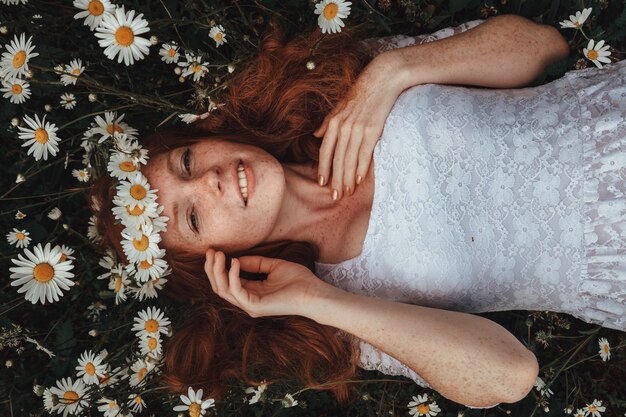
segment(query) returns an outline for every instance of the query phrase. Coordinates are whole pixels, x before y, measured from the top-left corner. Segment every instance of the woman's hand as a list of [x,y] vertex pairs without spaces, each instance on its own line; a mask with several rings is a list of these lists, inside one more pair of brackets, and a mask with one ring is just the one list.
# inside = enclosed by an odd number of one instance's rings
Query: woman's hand
[[[324,283],[307,268],[300,264],[280,259],[257,256],[243,256],[239,258],[233,258],[231,267],[228,272],[225,268],[225,256],[223,252],[209,249],[206,253],[205,269],[214,292],[218,295],[246,312],[252,317],[259,317],[281,315],[305,315],[305,309],[317,285]],[[267,279],[262,281],[247,280],[239,277],[240,269],[255,273],[268,273]]]
[[384,53],[375,57],[362,71],[344,99],[327,115],[322,124],[313,134],[317,137],[324,136],[319,155],[318,178],[325,177],[321,185],[328,183],[332,161],[332,192],[337,189],[337,200],[341,198],[344,191],[350,195],[354,192],[355,184],[359,184],[367,174],[375,146],[381,135],[388,115],[403,89],[396,76],[397,65],[396,56]]

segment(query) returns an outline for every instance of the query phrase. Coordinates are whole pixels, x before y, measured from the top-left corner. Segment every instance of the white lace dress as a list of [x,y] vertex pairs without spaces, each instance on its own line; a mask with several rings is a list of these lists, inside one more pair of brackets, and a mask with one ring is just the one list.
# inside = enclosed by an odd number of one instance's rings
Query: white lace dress
[[[560,79],[537,87],[514,89],[493,89],[434,84],[417,85],[402,92],[389,115],[373,155],[375,190],[371,215],[361,255],[338,264],[315,263],[318,277],[349,292],[407,303],[472,313],[507,310],[545,310],[567,313],[590,323],[626,331],[626,60],[567,73]],[[362,340],[358,340],[361,350],[360,367],[393,375],[405,375],[424,387],[429,385],[407,366]],[[446,37],[484,22],[479,20],[422,37],[399,36],[364,41],[375,52]]]

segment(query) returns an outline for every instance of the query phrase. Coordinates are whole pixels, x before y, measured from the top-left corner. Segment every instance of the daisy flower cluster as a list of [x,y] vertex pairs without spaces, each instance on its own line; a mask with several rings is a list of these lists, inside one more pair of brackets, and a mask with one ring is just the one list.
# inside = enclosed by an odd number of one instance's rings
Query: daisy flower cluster
[[585,37],[589,40],[587,47],[583,49],[584,56],[592,62],[599,68],[602,68],[602,63],[611,63],[611,60],[608,58],[611,54],[609,45],[605,45],[605,41],[601,40],[596,43],[594,39],[589,39],[585,34],[583,30],[583,25],[590,15],[592,11],[592,8],[585,8],[581,11],[577,11],[575,15],[570,15],[568,20],[564,20],[560,22],[561,28],[572,28],[581,31]]

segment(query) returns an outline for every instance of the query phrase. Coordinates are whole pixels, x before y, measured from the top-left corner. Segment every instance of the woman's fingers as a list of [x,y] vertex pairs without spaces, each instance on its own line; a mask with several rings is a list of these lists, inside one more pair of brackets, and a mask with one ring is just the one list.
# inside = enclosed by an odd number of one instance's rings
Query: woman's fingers
[[356,124],[352,128],[351,138],[347,147],[344,163],[343,182],[344,186],[350,188],[345,190],[347,195],[351,195],[354,193],[356,185],[356,177],[359,149],[364,146],[362,142],[363,134],[363,129],[360,124]]

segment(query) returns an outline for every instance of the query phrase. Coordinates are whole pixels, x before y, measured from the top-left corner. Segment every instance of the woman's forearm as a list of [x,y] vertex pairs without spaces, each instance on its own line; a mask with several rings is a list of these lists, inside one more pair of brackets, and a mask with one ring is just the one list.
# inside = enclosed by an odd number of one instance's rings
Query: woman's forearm
[[387,51],[375,57],[392,63],[399,69],[395,72],[402,89],[425,83],[467,85],[497,88],[518,88],[528,85],[542,74],[546,66],[569,55],[569,45],[556,28],[536,23],[523,17],[515,15],[502,15],[488,19],[484,23],[457,35],[431,42]]
[[512,403],[524,398],[532,388],[538,373],[538,365],[534,354],[523,346],[512,334],[498,324],[480,316],[396,302],[349,293],[322,281],[306,306],[306,316],[319,323],[341,329],[367,342],[403,363],[413,370],[444,396],[459,403],[476,407],[485,407],[503,402]]

